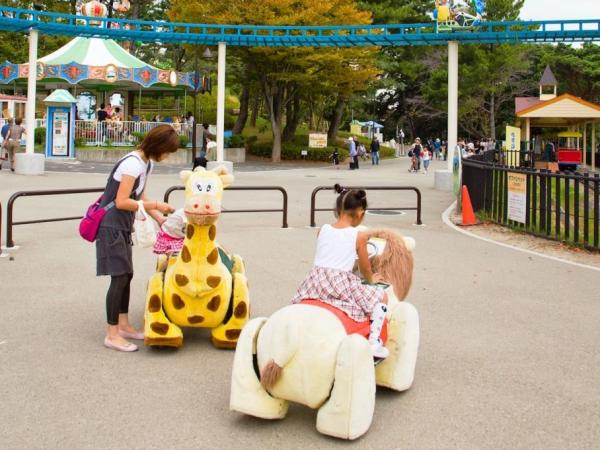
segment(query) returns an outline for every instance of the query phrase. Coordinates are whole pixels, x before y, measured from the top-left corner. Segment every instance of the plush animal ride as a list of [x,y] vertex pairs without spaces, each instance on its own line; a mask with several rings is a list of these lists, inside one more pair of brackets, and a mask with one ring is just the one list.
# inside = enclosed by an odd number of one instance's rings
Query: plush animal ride
[[212,328],[212,342],[218,348],[235,348],[239,335],[249,316],[249,297],[243,261],[238,255],[229,256],[216,242],[216,223],[220,215],[223,190],[233,182],[233,176],[222,166],[208,171],[198,166],[194,171],[184,170],[180,174],[185,186],[185,212],[187,222],[182,250],[177,256],[173,256],[164,264],[159,264],[159,268],[149,281],[145,314],[145,345],[181,347],[183,340],[181,327],[201,327]]
[[371,230],[368,235],[385,239],[386,243],[382,255],[371,258],[373,270],[382,274],[392,285],[387,288],[388,302],[387,346],[391,355],[375,367],[369,343],[364,335],[350,334],[347,319],[344,324],[329,308],[317,306],[311,302],[289,305],[277,311],[269,318],[254,318],[244,327],[237,346],[233,366],[230,406],[231,410],[266,419],[280,419],[286,416],[289,400],[318,409],[316,427],[322,433],[344,439],[356,439],[370,428],[374,411],[376,384],[398,391],[408,390],[413,383],[419,339],[419,318],[416,308],[403,300],[408,293],[412,280],[414,239],[404,238],[391,230]]

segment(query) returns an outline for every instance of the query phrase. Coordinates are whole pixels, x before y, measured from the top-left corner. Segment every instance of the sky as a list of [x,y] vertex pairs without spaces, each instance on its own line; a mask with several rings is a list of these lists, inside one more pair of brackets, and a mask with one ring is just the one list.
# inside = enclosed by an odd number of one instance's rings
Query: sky
[[521,19],[526,20],[557,20],[562,19],[566,20],[571,19],[600,19],[600,0],[526,0],[521,11]]

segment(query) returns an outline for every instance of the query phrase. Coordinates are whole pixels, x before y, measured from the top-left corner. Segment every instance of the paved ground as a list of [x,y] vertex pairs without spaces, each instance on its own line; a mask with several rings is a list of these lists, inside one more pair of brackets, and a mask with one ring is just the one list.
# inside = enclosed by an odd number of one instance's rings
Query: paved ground
[[[406,160],[385,162],[379,167],[366,166],[358,172],[323,168],[237,173],[237,185],[279,184],[290,192],[290,229],[281,229],[279,214],[226,214],[219,219],[219,242],[246,258],[254,316],[267,315],[287,303],[312,262],[316,230],[308,228],[310,191],[317,185],[335,183],[416,185],[423,190],[425,227],[414,227],[415,213],[392,217],[368,216],[366,225],[394,227],[417,240],[414,280],[409,299],[420,310],[422,335],[415,385],[403,395],[381,389],[377,394],[375,417],[370,431],[351,446],[358,448],[512,448],[532,449],[597,448],[600,437],[600,350],[600,310],[598,273],[496,246],[459,234],[442,223],[440,215],[452,201],[450,195],[433,190],[433,175],[408,174]],[[14,240],[22,247],[13,253],[14,259],[0,258],[1,305],[3,309],[0,334],[0,448],[274,448],[344,448],[350,444],[321,436],[314,427],[316,412],[300,406],[291,407],[287,419],[270,423],[228,411],[229,382],[233,353],[212,348],[204,331],[186,331],[184,347],[177,351],[146,349],[131,355],[103,349],[105,278],[94,277],[94,249],[77,236],[75,221],[16,227]],[[107,174],[57,173],[49,171],[43,177],[23,177],[0,172],[0,197],[4,205],[11,192],[31,188],[102,185]],[[19,199],[16,211],[16,219],[80,214],[94,195]],[[131,314],[138,324],[141,317],[146,280],[152,271],[153,259],[148,251],[136,248]],[[272,204],[279,195],[229,192],[225,200],[227,208]],[[400,193],[387,197],[380,193],[368,196],[373,207],[412,203],[412,195]],[[153,175],[149,191],[156,197],[178,181],[173,173]],[[319,205],[332,205],[335,196],[323,192]],[[330,219],[328,212],[318,214],[319,224]]]

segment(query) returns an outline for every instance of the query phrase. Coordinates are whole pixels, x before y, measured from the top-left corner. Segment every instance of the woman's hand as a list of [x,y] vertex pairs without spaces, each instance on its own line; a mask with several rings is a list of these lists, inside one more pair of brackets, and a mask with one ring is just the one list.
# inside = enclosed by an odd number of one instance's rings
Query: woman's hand
[[157,200],[156,204],[156,208],[154,208],[163,214],[167,214],[171,213],[175,211],[176,210],[167,203],[163,202],[158,202]]

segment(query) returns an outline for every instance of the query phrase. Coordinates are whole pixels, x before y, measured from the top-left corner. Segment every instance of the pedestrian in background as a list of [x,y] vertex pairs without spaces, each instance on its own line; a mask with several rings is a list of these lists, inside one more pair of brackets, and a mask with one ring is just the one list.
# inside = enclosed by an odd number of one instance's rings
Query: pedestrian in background
[[372,161],[372,165],[379,165],[380,156],[379,158],[380,145],[378,139],[374,137],[370,145],[371,157]]
[[19,151],[22,135],[27,133],[24,127],[21,126],[22,122],[22,118],[20,117],[16,119],[14,124],[10,126],[7,135],[6,139],[3,146],[7,149],[7,158],[9,159],[11,171],[14,172],[15,170],[15,154]]

